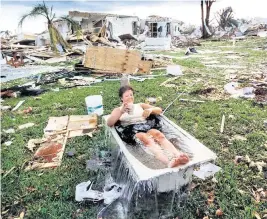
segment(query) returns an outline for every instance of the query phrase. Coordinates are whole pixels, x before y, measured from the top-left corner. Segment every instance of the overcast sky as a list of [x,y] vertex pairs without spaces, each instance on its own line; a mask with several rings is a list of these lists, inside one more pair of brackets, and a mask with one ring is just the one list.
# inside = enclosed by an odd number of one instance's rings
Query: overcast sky
[[[73,10],[91,12],[101,12],[128,15],[135,15],[141,18],[145,18],[150,15],[157,15],[171,17],[192,24],[200,25],[201,20],[200,0],[195,0],[157,1],[140,1],[136,0],[120,1],[115,0],[105,1],[98,1],[79,0],[75,1],[46,1],[48,6],[53,6],[55,12],[57,16],[67,15],[69,11]],[[21,16],[31,10],[32,6],[43,1],[22,1],[2,0],[1,5],[0,17],[1,21],[0,26],[0,30],[9,30],[13,32],[18,32],[22,31],[26,33],[39,33],[46,30],[45,20],[42,18],[30,19],[26,20],[21,29],[18,29],[18,22]],[[212,5],[211,15],[223,8],[230,6],[233,8],[236,18],[240,18],[267,17],[267,0],[217,0],[217,2]]]

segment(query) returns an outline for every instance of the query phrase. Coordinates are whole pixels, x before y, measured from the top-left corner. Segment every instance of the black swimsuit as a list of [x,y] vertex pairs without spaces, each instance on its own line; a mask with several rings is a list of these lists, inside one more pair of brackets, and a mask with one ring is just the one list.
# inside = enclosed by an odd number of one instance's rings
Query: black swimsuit
[[119,120],[115,125],[115,128],[117,132],[123,141],[127,143],[134,144],[136,143],[135,136],[136,133],[142,132],[146,133],[148,131],[152,129],[156,129],[160,131],[161,131],[161,127],[160,120],[156,115],[150,115],[147,119],[147,123],[133,124],[126,126],[122,126]]

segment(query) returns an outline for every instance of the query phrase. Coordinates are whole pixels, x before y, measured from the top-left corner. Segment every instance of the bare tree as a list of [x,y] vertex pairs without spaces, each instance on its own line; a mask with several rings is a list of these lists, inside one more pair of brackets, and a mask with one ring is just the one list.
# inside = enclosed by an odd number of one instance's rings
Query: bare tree
[[[211,35],[210,30],[210,23],[209,25],[210,19],[210,15],[211,7],[213,3],[213,2],[217,1],[215,0],[201,0],[201,12],[202,28],[202,38],[207,38]],[[205,1],[206,10],[206,14],[204,14],[204,1]]]

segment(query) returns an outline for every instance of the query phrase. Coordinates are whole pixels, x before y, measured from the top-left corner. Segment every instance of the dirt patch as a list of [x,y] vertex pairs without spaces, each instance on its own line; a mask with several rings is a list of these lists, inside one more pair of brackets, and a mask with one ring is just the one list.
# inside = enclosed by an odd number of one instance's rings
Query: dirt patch
[[192,92],[189,94],[193,94],[196,95],[194,94],[204,95],[212,93],[214,91],[216,91],[216,88],[208,88],[204,89],[200,89]]
[[255,95],[267,95],[267,88],[257,88],[255,91]]

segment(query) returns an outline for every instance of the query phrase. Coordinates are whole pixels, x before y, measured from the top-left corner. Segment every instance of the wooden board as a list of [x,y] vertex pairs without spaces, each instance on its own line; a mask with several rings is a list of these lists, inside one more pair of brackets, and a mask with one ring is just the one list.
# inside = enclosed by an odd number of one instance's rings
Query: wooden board
[[48,123],[45,129],[44,130],[45,134],[53,134],[57,132],[60,132],[66,130],[68,123],[68,121],[69,117],[67,116],[64,116],[60,117],[49,117]]
[[152,65],[152,61],[145,61],[141,60],[140,62],[139,60],[139,68],[138,73],[151,74],[150,70],[151,70]]
[[96,128],[97,126],[97,117],[96,115],[92,115],[74,116],[73,115],[69,117],[68,130],[68,131],[75,130],[82,130],[87,129],[91,130]]
[[127,50],[105,47],[89,47],[86,52],[85,57],[84,66],[90,68],[106,71],[114,72],[119,73],[130,73],[128,74],[136,73],[138,69],[140,60],[141,60],[141,55],[139,51],[131,50]]

